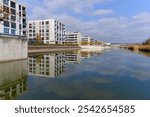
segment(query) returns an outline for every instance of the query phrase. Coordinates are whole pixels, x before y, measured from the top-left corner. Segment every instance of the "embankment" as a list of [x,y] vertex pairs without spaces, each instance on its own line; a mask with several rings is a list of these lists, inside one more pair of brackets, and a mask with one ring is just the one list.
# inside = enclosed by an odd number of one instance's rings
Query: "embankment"
[[66,51],[77,50],[81,48],[77,46],[28,46],[28,54],[32,54],[45,53],[51,52],[62,51]]

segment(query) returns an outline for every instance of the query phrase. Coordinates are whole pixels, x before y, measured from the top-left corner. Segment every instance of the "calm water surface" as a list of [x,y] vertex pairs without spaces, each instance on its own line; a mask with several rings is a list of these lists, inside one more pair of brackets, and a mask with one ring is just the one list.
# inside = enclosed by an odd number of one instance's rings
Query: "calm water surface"
[[124,99],[127,100],[146,99],[150,99],[150,58],[149,53],[136,53],[125,50],[117,49],[111,49],[113,50],[95,51],[91,51],[85,50],[66,52],[61,52],[51,53],[43,55],[30,55],[28,60],[11,62],[7,63],[0,63],[0,99],[6,99],[29,100],[52,100],[56,99],[60,100],[69,99],[69,100],[74,99],[103,100],[120,100]]

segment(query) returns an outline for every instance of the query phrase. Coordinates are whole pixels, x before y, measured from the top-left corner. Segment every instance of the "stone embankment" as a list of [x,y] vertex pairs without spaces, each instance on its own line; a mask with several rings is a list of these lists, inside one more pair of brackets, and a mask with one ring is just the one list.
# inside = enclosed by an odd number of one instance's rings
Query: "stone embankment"
[[64,51],[77,50],[81,48],[78,46],[29,46],[28,49],[28,54],[33,54],[44,53],[53,52],[58,51],[56,52],[60,51]]

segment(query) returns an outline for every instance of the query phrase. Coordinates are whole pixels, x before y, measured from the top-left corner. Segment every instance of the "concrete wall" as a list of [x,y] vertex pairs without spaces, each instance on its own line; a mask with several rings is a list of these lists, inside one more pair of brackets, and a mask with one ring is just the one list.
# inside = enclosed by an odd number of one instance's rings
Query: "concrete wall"
[[27,80],[28,74],[27,67],[28,69],[27,63],[27,59],[25,60],[16,61],[0,63],[0,100],[7,99],[7,100],[10,99],[15,99],[15,98],[23,93],[27,90]]
[[1,36],[0,34],[0,62],[6,61],[10,61],[15,60],[23,59],[27,58],[27,41],[28,40],[24,39],[24,37],[11,36],[7,37],[9,36]]

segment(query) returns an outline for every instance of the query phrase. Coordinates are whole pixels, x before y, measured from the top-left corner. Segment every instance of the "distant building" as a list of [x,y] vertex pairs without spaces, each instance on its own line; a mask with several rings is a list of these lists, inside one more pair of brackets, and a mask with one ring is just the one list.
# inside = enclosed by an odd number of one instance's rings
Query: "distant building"
[[42,56],[36,57],[38,58],[33,57],[29,57],[28,61],[29,65],[29,74],[32,75],[43,76],[47,77],[51,77],[53,78],[58,75],[64,72],[65,70],[65,58],[64,53],[60,53],[56,54],[50,54]]
[[94,39],[88,36],[82,36],[81,39],[82,39],[81,44],[84,45],[89,45],[93,43],[94,41]]
[[65,43],[70,44],[76,44],[80,45],[81,43],[81,33],[79,32],[66,32],[66,38]]
[[26,15],[26,7],[18,3],[17,4],[17,0],[1,0],[0,5],[0,33],[4,34],[19,35],[21,36],[26,35],[26,24],[27,20]]
[[42,42],[40,43],[49,44],[63,44],[65,40],[65,25],[63,23],[59,22],[54,19],[50,19],[46,20],[42,20],[30,21],[28,23],[28,38],[30,43],[35,43],[37,40],[37,38],[41,38],[39,40]]

